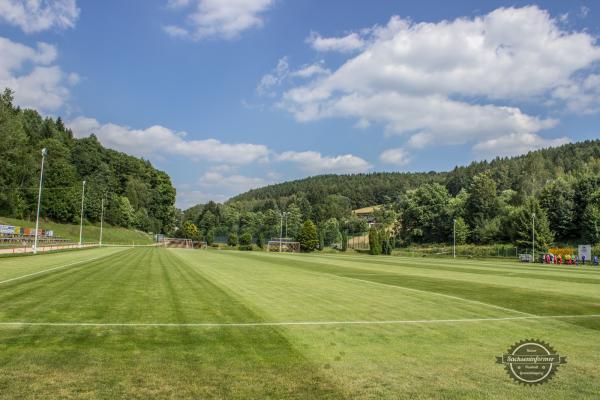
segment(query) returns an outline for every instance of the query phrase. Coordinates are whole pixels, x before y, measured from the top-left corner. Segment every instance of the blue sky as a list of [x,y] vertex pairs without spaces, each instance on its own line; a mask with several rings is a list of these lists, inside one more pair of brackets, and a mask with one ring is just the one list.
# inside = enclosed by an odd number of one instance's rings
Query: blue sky
[[0,85],[15,89],[17,104],[36,108],[45,115],[61,116],[80,138],[94,132],[104,145],[149,159],[170,174],[178,191],[177,206],[185,207],[212,199],[222,201],[249,188],[322,173],[445,170],[483,158],[519,154],[542,147],[599,137],[600,83],[599,11],[594,2],[446,1],[395,2],[389,1],[194,0],[85,1],[81,0],[0,0]]

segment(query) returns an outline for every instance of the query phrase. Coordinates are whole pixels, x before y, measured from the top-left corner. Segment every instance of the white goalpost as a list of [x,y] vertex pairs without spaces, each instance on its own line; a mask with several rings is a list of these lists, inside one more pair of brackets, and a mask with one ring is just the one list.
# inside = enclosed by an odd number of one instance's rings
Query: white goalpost
[[268,252],[290,252],[295,253],[300,252],[300,243],[289,238],[273,238],[267,242],[267,248],[266,248]]
[[175,248],[198,249],[203,249],[207,247],[207,243],[204,241],[195,241],[191,239],[183,238],[174,238],[162,237],[159,242],[162,246],[166,247]]

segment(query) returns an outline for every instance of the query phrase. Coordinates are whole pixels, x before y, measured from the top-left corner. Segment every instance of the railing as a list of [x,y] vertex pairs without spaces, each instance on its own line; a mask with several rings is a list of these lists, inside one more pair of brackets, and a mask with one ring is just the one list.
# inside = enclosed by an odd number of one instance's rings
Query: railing
[[[84,243],[80,245],[79,243],[42,243],[38,242],[37,252],[45,252],[63,250],[84,248],[97,247],[100,245],[97,243]],[[20,246],[0,247],[0,254],[18,254],[33,253],[34,249],[31,243],[23,241]]]

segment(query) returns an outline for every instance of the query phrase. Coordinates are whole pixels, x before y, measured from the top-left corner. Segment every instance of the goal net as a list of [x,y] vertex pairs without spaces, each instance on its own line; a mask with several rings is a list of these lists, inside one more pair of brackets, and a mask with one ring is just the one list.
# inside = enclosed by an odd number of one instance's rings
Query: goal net
[[170,238],[164,237],[161,242],[164,247],[176,248],[199,249],[203,249],[207,247],[207,243],[204,241],[194,241],[190,239],[180,238]]
[[295,253],[300,252],[300,243],[289,238],[272,238],[272,240],[268,241],[267,246],[267,251],[272,252],[291,252]]

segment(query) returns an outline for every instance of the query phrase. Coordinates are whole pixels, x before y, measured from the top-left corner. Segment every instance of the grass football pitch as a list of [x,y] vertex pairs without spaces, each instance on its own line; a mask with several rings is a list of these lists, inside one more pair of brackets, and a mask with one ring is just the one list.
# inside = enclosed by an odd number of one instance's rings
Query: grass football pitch
[[[0,399],[193,398],[279,399],[352,398],[529,399],[598,398],[600,390],[600,270],[589,267],[526,265],[508,261],[486,261],[331,254],[273,254],[231,251],[142,248],[106,248],[44,255],[0,259]],[[518,385],[494,359],[519,340],[532,338],[546,341],[568,361],[547,384],[535,386]]]

